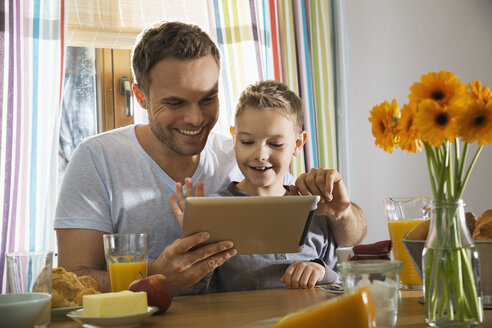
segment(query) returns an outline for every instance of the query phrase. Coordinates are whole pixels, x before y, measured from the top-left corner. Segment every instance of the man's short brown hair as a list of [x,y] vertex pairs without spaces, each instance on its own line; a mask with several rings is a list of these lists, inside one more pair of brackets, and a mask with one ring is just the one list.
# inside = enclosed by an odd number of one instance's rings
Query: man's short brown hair
[[173,57],[182,60],[189,60],[198,59],[204,56],[211,55],[214,59],[218,67],[220,67],[220,54],[216,45],[205,32],[195,25],[187,24],[179,22],[166,22],[159,23],[145,30],[140,34],[136,44],[132,52],[132,67],[135,80],[147,99],[151,81],[150,78],[150,70],[161,60],[168,57]]
[[235,121],[236,123],[238,117],[243,113],[246,107],[251,107],[260,110],[276,110],[287,117],[289,119],[293,119],[293,122],[298,133],[302,132],[303,128],[303,113],[301,99],[283,83],[273,80],[267,80],[265,81],[260,81],[250,85],[241,93],[238,104],[236,108]]

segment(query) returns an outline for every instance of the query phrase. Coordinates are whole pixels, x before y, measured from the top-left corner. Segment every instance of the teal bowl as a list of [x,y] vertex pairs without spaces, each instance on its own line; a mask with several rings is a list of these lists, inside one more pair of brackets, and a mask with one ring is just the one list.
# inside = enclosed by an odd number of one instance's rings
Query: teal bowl
[[47,293],[27,293],[23,294],[0,294],[0,318],[2,328],[32,328],[42,313],[47,307],[51,308],[51,295]]

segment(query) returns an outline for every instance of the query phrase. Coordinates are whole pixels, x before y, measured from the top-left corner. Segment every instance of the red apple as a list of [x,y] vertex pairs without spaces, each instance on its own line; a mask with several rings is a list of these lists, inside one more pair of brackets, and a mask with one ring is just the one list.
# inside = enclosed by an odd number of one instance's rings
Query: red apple
[[148,305],[158,307],[159,309],[156,313],[165,313],[171,304],[173,297],[173,289],[171,284],[165,275],[161,274],[155,274],[134,281],[129,285],[129,290],[135,292],[139,292],[143,291],[147,293]]

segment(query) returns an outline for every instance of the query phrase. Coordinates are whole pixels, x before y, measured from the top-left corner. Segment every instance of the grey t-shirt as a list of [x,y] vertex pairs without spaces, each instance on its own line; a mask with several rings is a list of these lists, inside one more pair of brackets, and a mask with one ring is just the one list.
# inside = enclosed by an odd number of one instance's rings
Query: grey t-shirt
[[[181,228],[170,206],[169,193],[175,193],[175,183],[142,148],[135,135],[135,124],[95,136],[87,139],[78,146],[67,168],[60,191],[54,225],[55,229],[74,228],[98,230],[109,233],[134,232],[149,232],[149,261],[154,260],[165,247],[181,237]],[[198,181],[203,181],[206,194],[219,190],[235,179],[242,179],[242,175],[236,164],[233,148],[232,139],[211,132],[200,157],[199,165],[191,178],[194,184]]]
[[[288,266],[295,261],[301,261],[308,262],[314,260],[325,267],[325,275],[323,279],[319,284],[328,283],[339,281],[339,275],[334,270],[337,261],[336,254],[336,244],[333,238],[326,216],[322,216],[314,215],[307,238],[301,252],[297,253],[279,254],[269,254],[237,255],[227,261],[215,270],[213,279],[214,288],[219,292],[223,292],[247,290],[286,287],[280,280]],[[238,189],[235,182],[231,182],[226,188],[210,196],[249,196]]]
[[[55,229],[73,228],[99,230],[107,233],[144,232],[149,233],[149,261],[153,261],[165,248],[181,236],[181,228],[170,205],[169,194],[175,192],[175,181],[167,175],[140,145],[135,134],[135,125],[110,131],[84,140],[76,149],[66,171],[59,195],[54,224]],[[197,169],[191,178],[194,185],[199,181],[203,181],[206,195],[224,188],[231,181],[244,179],[236,164],[232,139],[212,132],[209,136],[206,145],[201,154]],[[198,284],[175,294],[201,293],[205,291]],[[285,179],[286,183],[293,183],[293,176],[287,175]]]

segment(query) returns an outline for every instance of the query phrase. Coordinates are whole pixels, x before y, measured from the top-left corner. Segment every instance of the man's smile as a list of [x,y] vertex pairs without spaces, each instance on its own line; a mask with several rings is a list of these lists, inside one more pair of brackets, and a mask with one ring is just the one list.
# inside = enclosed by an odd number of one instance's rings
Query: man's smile
[[175,129],[182,134],[188,135],[190,136],[194,136],[199,134],[203,131],[203,127],[197,130],[195,130],[179,129]]

